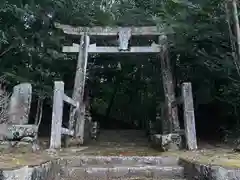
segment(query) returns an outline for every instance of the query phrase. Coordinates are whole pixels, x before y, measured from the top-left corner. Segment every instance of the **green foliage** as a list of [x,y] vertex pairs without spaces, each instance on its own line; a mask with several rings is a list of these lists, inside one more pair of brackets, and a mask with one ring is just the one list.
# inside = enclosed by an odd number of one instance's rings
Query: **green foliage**
[[[54,22],[73,25],[90,26],[98,25],[103,26],[110,25],[157,25],[165,28],[169,43],[170,55],[177,84],[186,81],[192,81],[196,107],[201,104],[208,104],[212,102],[220,103],[225,110],[230,111],[232,107],[239,107],[239,93],[240,85],[239,76],[231,54],[231,49],[225,9],[223,0],[202,1],[198,0],[161,0],[157,1],[149,0],[116,1],[98,0],[87,1],[71,0],[45,0],[41,1],[33,0],[22,0],[18,1],[10,0],[1,0],[0,5],[0,75],[6,75],[10,88],[20,82],[28,81],[32,83],[35,95],[51,100],[53,81],[60,79],[65,81],[67,89],[72,90],[76,60],[76,56],[72,56],[61,53],[61,48],[63,44],[72,40],[54,27]],[[155,119],[156,101],[164,100],[161,84],[161,73],[159,63],[156,57],[136,56],[131,57],[101,56],[90,57],[88,68],[88,82],[94,98],[93,107],[96,112],[120,119],[144,121],[148,119]],[[146,41],[150,40],[146,36]],[[121,68],[118,67],[121,62]]]
[[[52,64],[56,63],[59,60],[64,59],[64,55],[60,51],[61,46],[59,41],[64,38],[59,33],[54,30],[52,19],[49,15],[47,9],[41,6],[42,4],[37,4],[33,1],[21,1],[17,2],[13,1],[5,1],[0,11],[2,35],[0,47],[1,65],[1,73],[5,75],[10,85],[15,85],[20,82],[30,82],[32,83],[35,95],[43,97],[50,97],[52,94],[52,87],[53,79],[60,78],[61,75],[58,69],[61,65],[57,67]],[[43,5],[44,5],[44,1],[42,1]]]

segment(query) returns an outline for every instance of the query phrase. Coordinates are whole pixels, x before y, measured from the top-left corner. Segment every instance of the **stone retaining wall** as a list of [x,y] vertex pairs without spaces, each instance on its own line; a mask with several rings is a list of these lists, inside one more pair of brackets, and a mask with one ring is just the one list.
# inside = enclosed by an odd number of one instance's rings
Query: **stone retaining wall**
[[44,163],[38,166],[31,167],[27,166],[22,167],[18,169],[9,169],[1,170],[0,175],[0,179],[3,180],[59,180],[60,178],[61,169],[60,160],[51,160],[51,161]]
[[[18,169],[5,169],[0,171],[0,180],[60,180],[61,178],[62,173],[63,169],[66,165],[68,160],[68,158],[66,159],[57,159],[49,161],[37,166],[32,167],[28,166],[25,166]],[[201,164],[197,162],[193,162],[188,160],[180,159],[179,161],[179,165],[183,167],[184,167],[184,169],[185,177],[189,180],[240,180],[240,169],[236,168],[227,168],[215,165],[209,165]]]
[[185,177],[190,180],[240,180],[240,169],[238,168],[228,168],[215,165],[210,165],[202,164],[197,162],[193,162],[188,160],[180,159],[180,165],[184,167]]

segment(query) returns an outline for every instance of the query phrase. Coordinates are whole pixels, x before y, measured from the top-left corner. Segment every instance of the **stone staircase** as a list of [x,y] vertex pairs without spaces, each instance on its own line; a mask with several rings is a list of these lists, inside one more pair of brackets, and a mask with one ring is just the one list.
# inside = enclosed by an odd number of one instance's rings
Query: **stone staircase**
[[66,160],[65,158],[64,163],[62,166],[61,179],[64,180],[134,180],[169,180],[185,180],[184,175],[184,168],[179,165],[178,158],[174,157],[162,157],[160,156],[156,157],[152,157],[144,156],[146,157],[134,156],[127,157],[121,156],[83,156],[81,157],[72,157]]

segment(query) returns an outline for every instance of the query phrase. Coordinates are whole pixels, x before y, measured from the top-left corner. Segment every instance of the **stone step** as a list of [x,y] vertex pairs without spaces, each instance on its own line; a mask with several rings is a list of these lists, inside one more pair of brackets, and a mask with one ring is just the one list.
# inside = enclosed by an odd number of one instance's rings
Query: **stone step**
[[70,178],[73,180],[108,180],[125,178],[126,179],[133,178],[146,179],[144,178],[159,179],[163,178],[162,179],[166,178],[171,179],[175,179],[184,178],[184,171],[183,167],[177,166],[154,166],[150,165],[152,166],[116,166],[112,168],[104,167],[98,167],[94,166],[90,167],[72,167],[70,168],[66,167],[63,171],[62,178],[65,180],[65,178],[69,179]]
[[122,178],[118,179],[120,178],[114,178],[110,180],[186,180],[188,179],[179,178],[181,179],[177,178],[169,178],[171,179],[167,178],[141,178],[136,177],[132,178]]
[[[184,178],[169,178],[171,179],[167,178],[147,178],[136,177],[132,178],[111,178],[106,180],[188,180]],[[61,178],[61,180],[78,180],[80,179],[76,179],[69,177],[67,178]],[[85,179],[83,180],[87,180],[89,179]],[[90,180],[92,180],[91,178]]]
[[74,156],[76,157],[71,157],[62,159],[61,163],[63,166],[74,167],[85,167],[93,165],[98,165],[102,167],[111,167],[115,165],[126,165],[128,166],[133,165],[150,166],[148,165],[159,166],[177,166],[179,163],[179,158],[175,157],[165,156],[143,156],[145,157],[139,156]]

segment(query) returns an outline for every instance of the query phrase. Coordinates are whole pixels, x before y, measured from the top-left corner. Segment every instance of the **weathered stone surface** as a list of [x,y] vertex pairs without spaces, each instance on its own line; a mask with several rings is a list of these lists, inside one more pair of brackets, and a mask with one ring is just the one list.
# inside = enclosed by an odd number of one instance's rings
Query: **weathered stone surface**
[[98,166],[98,167],[90,166],[86,168],[77,167],[71,168],[67,168],[65,172],[68,177],[72,177],[79,178],[85,177],[87,179],[93,179],[91,178],[98,179],[96,178],[106,179],[111,178],[109,179],[116,178],[124,178],[128,177],[129,178],[133,177],[138,178],[136,177],[145,178],[151,178],[149,177],[156,178],[183,178],[183,168],[179,166],[174,167],[158,166],[147,166],[149,165],[141,166],[127,166],[121,165],[123,166],[115,166],[111,168],[107,167],[102,167]]
[[5,124],[0,124],[0,141],[1,141],[5,140],[6,134],[7,136],[8,128],[8,124],[4,123]]
[[90,133],[91,139],[96,140],[98,139],[100,132],[100,126],[99,122],[95,121],[93,121],[92,123],[91,121],[90,128]]
[[[20,150],[22,152],[31,152],[33,149],[33,144],[28,142],[18,141],[0,141],[0,148],[3,149],[9,150],[10,148],[14,148],[16,150]],[[37,148],[39,148],[38,146]]]
[[167,157],[169,156],[164,157],[158,156],[159,157],[153,156],[145,156],[147,157],[139,156],[127,156],[123,157],[119,156],[74,156],[76,157],[63,158],[65,159],[61,161],[62,164],[67,166],[70,167],[85,167],[95,165],[113,167],[113,165],[128,165],[126,166],[133,165],[137,165],[142,166],[146,165],[161,166],[165,165],[166,166],[177,166],[178,164],[178,158],[176,157]]
[[7,130],[6,139],[11,140],[22,140],[24,138],[29,137],[33,138],[37,136],[38,130],[38,126],[36,125],[9,125]]
[[[171,179],[173,178],[168,179],[170,178],[163,178],[165,179],[160,178],[162,179],[156,178],[151,178],[153,177],[149,178],[144,178],[144,180],[188,180],[184,178],[177,178]],[[120,180],[139,180],[142,178],[136,177],[138,178],[135,177],[131,177],[133,178],[121,178]],[[113,178],[110,180],[118,180],[120,179],[118,178]]]
[[[48,162],[42,164],[38,166],[31,167],[25,166],[21,168],[15,170],[11,170],[5,169],[0,174],[0,179],[7,180],[73,180],[97,180],[101,179],[106,180],[117,178],[119,179],[126,178],[130,179],[135,177],[136,178],[144,178],[159,179],[159,177],[164,178],[175,178],[179,177],[183,178],[183,168],[176,165],[177,161],[176,157],[123,157],[111,156],[113,157],[93,156],[78,156],[76,157],[63,158],[56,160],[52,160]],[[83,159],[83,161],[78,161],[78,163],[69,163],[70,160],[74,160],[76,159]],[[171,165],[163,164],[161,163],[169,163],[169,161]],[[75,167],[71,167],[71,165],[75,165]],[[95,162],[96,164],[89,165]],[[112,162],[108,165],[107,162]]]
[[19,141],[21,140],[27,142],[32,142],[37,135],[38,131],[38,129],[37,125],[16,125],[0,124],[0,141],[10,140],[11,141]]
[[1,179],[6,180],[11,180],[20,179],[18,180],[23,179],[27,179],[30,175],[29,168],[26,166],[19,169],[13,170],[6,170],[2,171],[1,175]]
[[13,93],[10,100],[9,115],[9,123],[14,124],[22,124],[20,125],[26,124],[28,123],[28,119],[30,110],[32,95],[32,87],[30,83],[20,83],[22,84],[16,85],[13,89]]
[[33,167],[32,166],[31,180],[58,180],[60,179],[61,171],[61,167],[59,161],[60,160],[53,160],[51,161],[46,163],[39,166]]
[[9,169],[10,170],[2,170],[0,174],[0,179],[3,180],[59,180],[60,178],[61,167],[59,161],[60,160],[54,160],[47,162],[38,166],[31,167],[25,166],[21,168],[13,170]]
[[[37,166],[24,166],[18,169],[13,170],[11,169],[4,169],[0,171],[0,179],[3,180],[87,180],[107,180],[121,179],[123,180],[138,179],[155,180],[153,179],[174,180],[183,180],[185,177],[189,180],[240,180],[240,169],[228,168],[212,165],[206,165],[181,159],[179,163],[177,157],[140,157],[136,156],[128,157],[110,156],[112,157],[102,156],[78,156],[52,160]],[[75,163],[69,161],[76,160]]]
[[30,111],[32,95],[32,87],[30,83],[22,83],[18,85],[17,85],[13,88],[13,92],[10,101],[8,117],[8,121],[4,124],[0,124],[0,141],[1,146],[6,144],[5,143],[4,141],[9,141],[8,147],[9,146],[14,146],[18,144],[18,142],[22,141],[27,142],[31,142],[32,144],[32,149],[35,151],[39,149],[37,142],[38,125],[28,125],[28,120]]
[[182,148],[182,140],[181,135],[180,135],[176,133],[172,133],[170,134],[163,135],[159,134],[156,134],[152,136],[152,145],[157,148],[163,151],[173,151],[178,150]]
[[131,29],[129,28],[120,28],[118,35],[119,51],[125,51],[130,50],[129,47],[130,49],[129,45],[129,41],[131,37]]
[[180,160],[180,164],[184,167],[185,175],[187,179],[204,180],[239,180],[240,178],[240,169],[238,168],[227,168],[219,166],[213,165],[209,165],[201,164],[197,162],[193,162],[185,160],[181,159],[183,160]]
[[23,147],[22,144],[25,147],[29,147],[30,144],[33,152],[34,150],[34,152],[40,149],[40,148],[37,141],[38,126],[36,125],[11,125],[1,124],[0,127],[0,133],[1,131],[0,138],[1,136],[0,142],[0,146],[3,148],[7,148],[19,146],[17,147]]
[[191,83],[188,82],[187,84],[186,82],[182,84],[182,92],[183,106],[184,122],[186,142],[187,148],[190,150],[197,150],[197,144],[196,133],[195,122],[194,107],[192,91],[192,87]]

